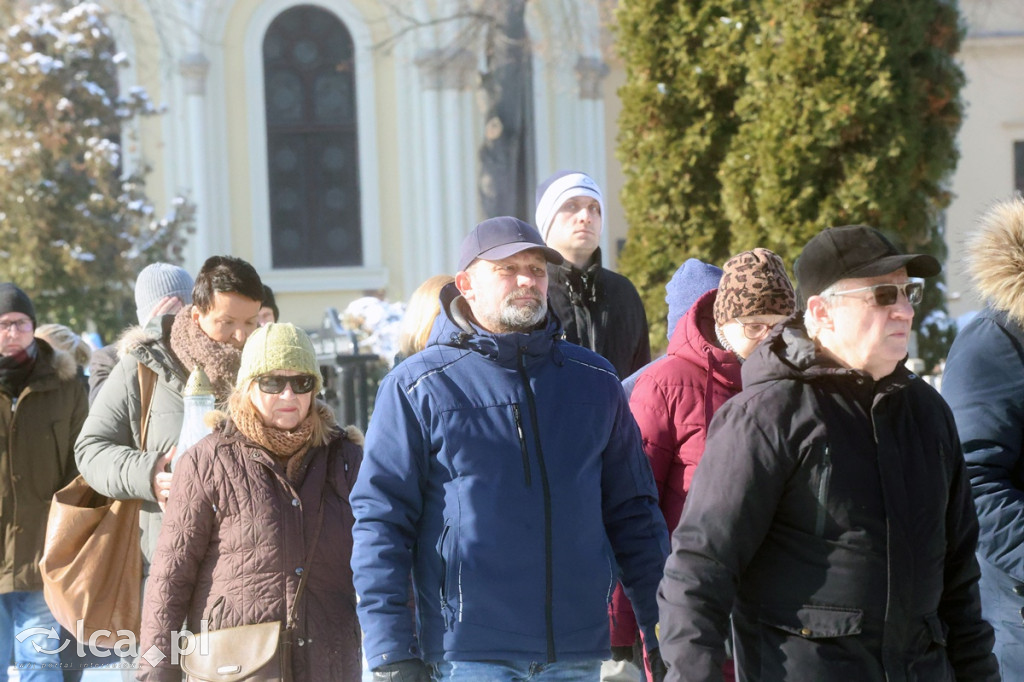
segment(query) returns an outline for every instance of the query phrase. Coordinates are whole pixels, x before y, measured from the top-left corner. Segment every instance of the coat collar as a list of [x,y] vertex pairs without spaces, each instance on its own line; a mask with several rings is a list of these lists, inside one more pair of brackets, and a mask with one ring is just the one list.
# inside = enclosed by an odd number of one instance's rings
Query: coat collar
[[512,333],[496,334],[482,329],[470,319],[465,301],[454,284],[450,283],[443,288],[440,297],[441,311],[432,329],[428,345],[440,345],[469,350],[505,366],[515,366],[520,354],[529,357],[539,357],[554,352],[557,341],[564,335],[558,317],[549,311],[543,326],[528,333]]

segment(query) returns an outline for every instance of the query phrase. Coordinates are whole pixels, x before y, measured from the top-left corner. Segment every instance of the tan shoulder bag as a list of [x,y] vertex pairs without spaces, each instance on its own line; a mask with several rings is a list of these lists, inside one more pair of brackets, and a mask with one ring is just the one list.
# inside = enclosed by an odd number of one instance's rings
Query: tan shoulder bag
[[[127,630],[138,636],[141,626],[141,600],[142,560],[139,525],[139,514],[143,500],[114,500],[99,494],[79,475],[69,484],[54,494],[49,513],[44,550],[40,564],[45,600],[56,620],[82,641],[94,642],[101,647],[112,648],[120,638],[118,631]],[[140,449],[144,450],[152,400],[157,380],[156,372],[140,363],[138,369],[140,392]]]

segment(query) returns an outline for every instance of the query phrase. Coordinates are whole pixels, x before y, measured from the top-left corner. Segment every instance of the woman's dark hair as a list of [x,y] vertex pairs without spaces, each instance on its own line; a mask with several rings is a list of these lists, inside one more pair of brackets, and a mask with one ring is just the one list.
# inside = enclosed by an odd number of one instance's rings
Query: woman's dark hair
[[239,258],[231,256],[212,256],[205,261],[195,281],[192,297],[194,306],[202,313],[208,312],[213,307],[214,293],[236,293],[258,302],[263,302],[263,285],[258,274],[251,264]]

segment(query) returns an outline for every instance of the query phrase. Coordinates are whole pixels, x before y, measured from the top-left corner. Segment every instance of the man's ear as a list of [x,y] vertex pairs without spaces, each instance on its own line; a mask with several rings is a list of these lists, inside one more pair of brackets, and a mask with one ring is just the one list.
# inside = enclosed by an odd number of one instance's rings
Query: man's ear
[[455,276],[455,285],[463,296],[468,300],[472,300],[473,296],[472,279],[470,274],[466,271],[460,271]]
[[816,295],[809,297],[805,314],[811,317],[817,325],[818,329],[833,329],[833,322],[830,310],[824,297]]
[[198,307],[193,305],[191,311],[192,321],[197,324],[199,323],[200,313]]

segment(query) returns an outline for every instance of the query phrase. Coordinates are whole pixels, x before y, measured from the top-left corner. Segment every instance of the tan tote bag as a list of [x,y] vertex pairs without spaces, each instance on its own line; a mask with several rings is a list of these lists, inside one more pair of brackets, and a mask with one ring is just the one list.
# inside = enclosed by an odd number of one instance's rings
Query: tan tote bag
[[[142,500],[114,500],[99,494],[80,476],[54,494],[49,513],[43,556],[40,563],[45,601],[58,622],[82,641],[111,649],[120,640],[119,631],[130,631],[137,637],[141,628],[141,600],[142,560],[139,521]],[[140,402],[141,406],[140,447],[144,449],[151,402],[157,378],[154,371],[139,364]]]

